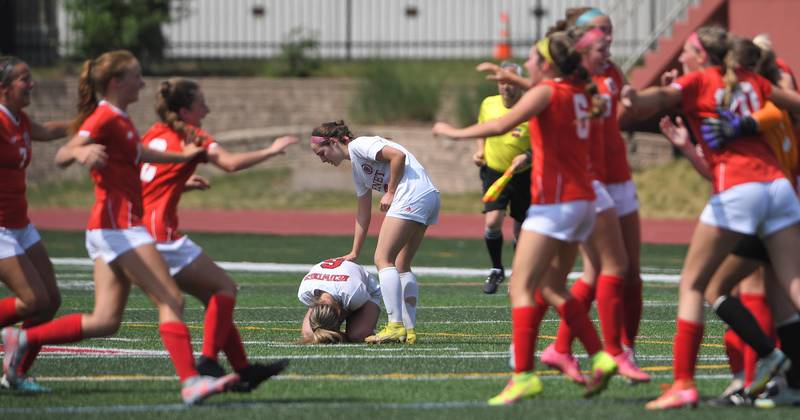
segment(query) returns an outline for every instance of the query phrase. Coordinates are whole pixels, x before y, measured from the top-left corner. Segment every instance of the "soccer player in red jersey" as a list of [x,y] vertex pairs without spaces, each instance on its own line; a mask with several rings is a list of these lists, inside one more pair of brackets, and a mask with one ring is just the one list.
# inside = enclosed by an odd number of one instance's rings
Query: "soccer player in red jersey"
[[[666,409],[697,404],[699,397],[693,380],[697,355],[703,334],[703,305],[704,293],[714,272],[737,244],[746,235],[756,234],[764,240],[778,278],[796,307],[800,307],[800,263],[793,254],[800,244],[800,202],[766,142],[756,134],[721,146],[700,142],[711,175],[713,194],[701,216],[690,245],[680,280],[677,328],[674,347],[674,383],[662,396],[646,405],[648,409]],[[689,126],[700,139],[700,122],[705,118],[719,118],[720,113],[731,113],[740,117],[745,117],[760,109],[767,100],[793,112],[800,110],[800,96],[793,92],[773,88],[769,81],[739,65],[731,48],[732,40],[723,29],[716,27],[702,27],[688,39],[686,48],[691,47],[707,56],[712,66],[681,76],[668,86],[649,88],[639,93],[627,90],[624,102],[632,108],[659,109],[681,105],[688,118]],[[779,320],[778,334],[785,352],[794,361],[800,361],[800,316],[795,312],[784,320]],[[715,311],[733,328],[746,310],[736,299],[723,299],[715,304]],[[781,350],[774,349],[760,361],[762,377],[768,377],[786,368],[787,361]],[[760,404],[766,406],[776,402],[791,402],[795,393],[800,394],[800,370],[793,368],[786,373],[789,386],[780,396]]]
[[[509,289],[512,311],[512,332],[515,372],[505,389],[488,402],[493,405],[511,404],[521,399],[533,397],[542,391],[542,383],[534,373],[534,348],[544,312],[536,309],[546,304],[553,305],[578,337],[592,358],[592,372],[587,381],[585,396],[590,397],[604,390],[617,368],[613,358],[603,350],[599,338],[585,310],[566,290],[566,278],[575,260],[579,243],[589,237],[595,217],[594,202],[595,196],[589,171],[589,144],[592,118],[600,115],[602,110],[595,98],[597,91],[587,71],[581,65],[581,58],[568,34],[558,32],[548,36],[532,47],[526,66],[529,73],[528,90],[507,115],[500,118],[461,129],[439,122],[433,128],[434,134],[457,139],[467,139],[503,133],[529,119],[533,155],[531,191],[532,199],[517,247]],[[537,288],[541,290],[541,299],[534,298]]]
[[[27,214],[26,185],[26,169],[31,161],[32,150],[30,141],[48,141],[67,136],[67,122],[51,122],[40,124],[30,119],[23,109],[31,103],[31,92],[35,85],[30,69],[24,61],[12,56],[2,56],[0,60],[0,172],[3,180],[0,184],[0,279],[14,295],[0,298],[0,329],[23,320],[22,328],[27,328],[52,319],[60,305],[61,299],[51,262],[37,230],[31,223]],[[0,382],[1,387],[10,387],[27,392],[43,392],[47,390],[25,374],[40,350],[36,348],[31,350],[21,366],[22,376],[12,385],[5,376]]]
[[154,151],[142,148],[135,128],[125,111],[128,105],[138,100],[138,93],[144,85],[138,60],[129,51],[119,50],[105,53],[96,58],[85,61],[80,75],[78,116],[73,123],[74,137],[56,153],[56,163],[64,168],[76,161],[90,169],[95,186],[95,201],[87,227],[86,242],[88,252],[94,264],[95,306],[91,314],[70,314],[37,326],[23,330],[7,327],[2,332],[5,353],[3,370],[12,386],[20,381],[22,362],[29,348],[50,344],[76,342],[85,338],[109,336],[118,330],[132,283],[138,285],[156,305],[159,315],[159,332],[182,383],[181,396],[186,404],[197,404],[210,395],[224,391],[239,379],[237,374],[216,378],[199,375],[195,367],[189,331],[182,319],[183,297],[141,221],[142,204],[138,162],[181,162],[196,158],[203,148],[191,145],[180,154]]
[[[237,290],[235,281],[190,239],[178,231],[177,207],[183,192],[189,189],[206,189],[210,187],[208,181],[193,173],[201,160],[195,159],[187,162],[171,163],[145,163],[141,166],[140,177],[142,185],[145,226],[156,241],[156,247],[163,256],[179,288],[201,300],[206,307],[202,353],[196,367],[201,374],[220,377],[225,373],[217,358],[219,351],[225,352],[233,368],[241,377],[232,390],[248,392],[270,377],[280,372],[289,363],[286,359],[267,365],[248,362],[239,332],[232,321]],[[187,145],[200,145],[205,151],[205,160],[217,167],[229,172],[242,170],[284,153],[284,149],[298,141],[296,137],[287,136],[278,138],[268,147],[253,151],[238,153],[227,152],[210,134],[201,129],[202,121],[209,112],[202,89],[196,82],[186,79],[171,79],[161,83],[156,96],[156,112],[160,120],[142,136],[142,147],[150,150],[181,153]]]

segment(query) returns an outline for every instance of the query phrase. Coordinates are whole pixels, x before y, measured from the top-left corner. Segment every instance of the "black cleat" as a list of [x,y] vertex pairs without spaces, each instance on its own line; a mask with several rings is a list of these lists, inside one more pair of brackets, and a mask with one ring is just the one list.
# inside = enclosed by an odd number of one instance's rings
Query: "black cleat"
[[199,374],[205,376],[209,376],[218,378],[226,375],[225,371],[220,364],[216,361],[205,356],[201,356],[197,361],[196,368]]
[[483,286],[483,292],[486,294],[494,294],[497,290],[499,284],[503,282],[505,278],[504,273],[501,269],[492,269]]
[[747,396],[742,387],[731,392],[724,393],[718,397],[708,401],[709,406],[720,407],[745,406],[753,406],[753,399]]
[[254,363],[239,371],[240,380],[235,383],[230,391],[237,392],[248,393],[257,388],[260,384],[268,379],[281,373],[289,364],[289,359],[280,359],[276,361],[268,364]]

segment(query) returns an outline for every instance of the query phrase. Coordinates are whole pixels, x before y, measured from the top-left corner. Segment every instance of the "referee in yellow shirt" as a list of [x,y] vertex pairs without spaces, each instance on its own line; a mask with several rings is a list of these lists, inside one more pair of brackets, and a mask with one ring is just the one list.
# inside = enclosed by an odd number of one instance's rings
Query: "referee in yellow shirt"
[[[485,241],[492,265],[492,269],[483,286],[484,293],[491,294],[495,293],[499,285],[505,278],[502,256],[503,236],[502,227],[507,208],[510,208],[510,214],[514,221],[515,242],[518,236],[528,208],[531,202],[530,187],[530,165],[526,169],[517,172],[496,201],[484,204],[485,224]],[[527,121],[506,134],[477,140],[477,149],[473,157],[474,163],[480,167],[480,175],[484,193],[504,172],[511,164],[514,157],[529,152],[531,147]],[[498,81],[499,95],[487,97],[482,102],[478,119],[479,123],[501,117],[510,110],[523,94],[522,87]],[[512,62],[503,62],[500,66],[522,76],[522,67]]]

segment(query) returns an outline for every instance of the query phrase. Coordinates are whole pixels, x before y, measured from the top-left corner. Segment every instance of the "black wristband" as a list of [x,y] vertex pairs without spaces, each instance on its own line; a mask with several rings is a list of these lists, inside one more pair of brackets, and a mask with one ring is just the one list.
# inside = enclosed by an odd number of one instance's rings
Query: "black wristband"
[[745,116],[747,117],[742,117],[741,124],[742,135],[750,136],[758,134],[758,125],[755,119],[750,116]]

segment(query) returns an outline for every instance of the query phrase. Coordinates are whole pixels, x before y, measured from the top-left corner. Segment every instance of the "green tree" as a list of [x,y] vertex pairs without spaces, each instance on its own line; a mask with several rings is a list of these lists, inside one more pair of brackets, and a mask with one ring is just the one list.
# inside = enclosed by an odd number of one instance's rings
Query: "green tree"
[[84,57],[95,57],[107,51],[117,49],[127,49],[136,55],[144,65],[162,57],[168,43],[160,26],[170,20],[170,0],[65,0],[66,10],[71,14],[71,26],[78,34],[75,49],[76,55]]

